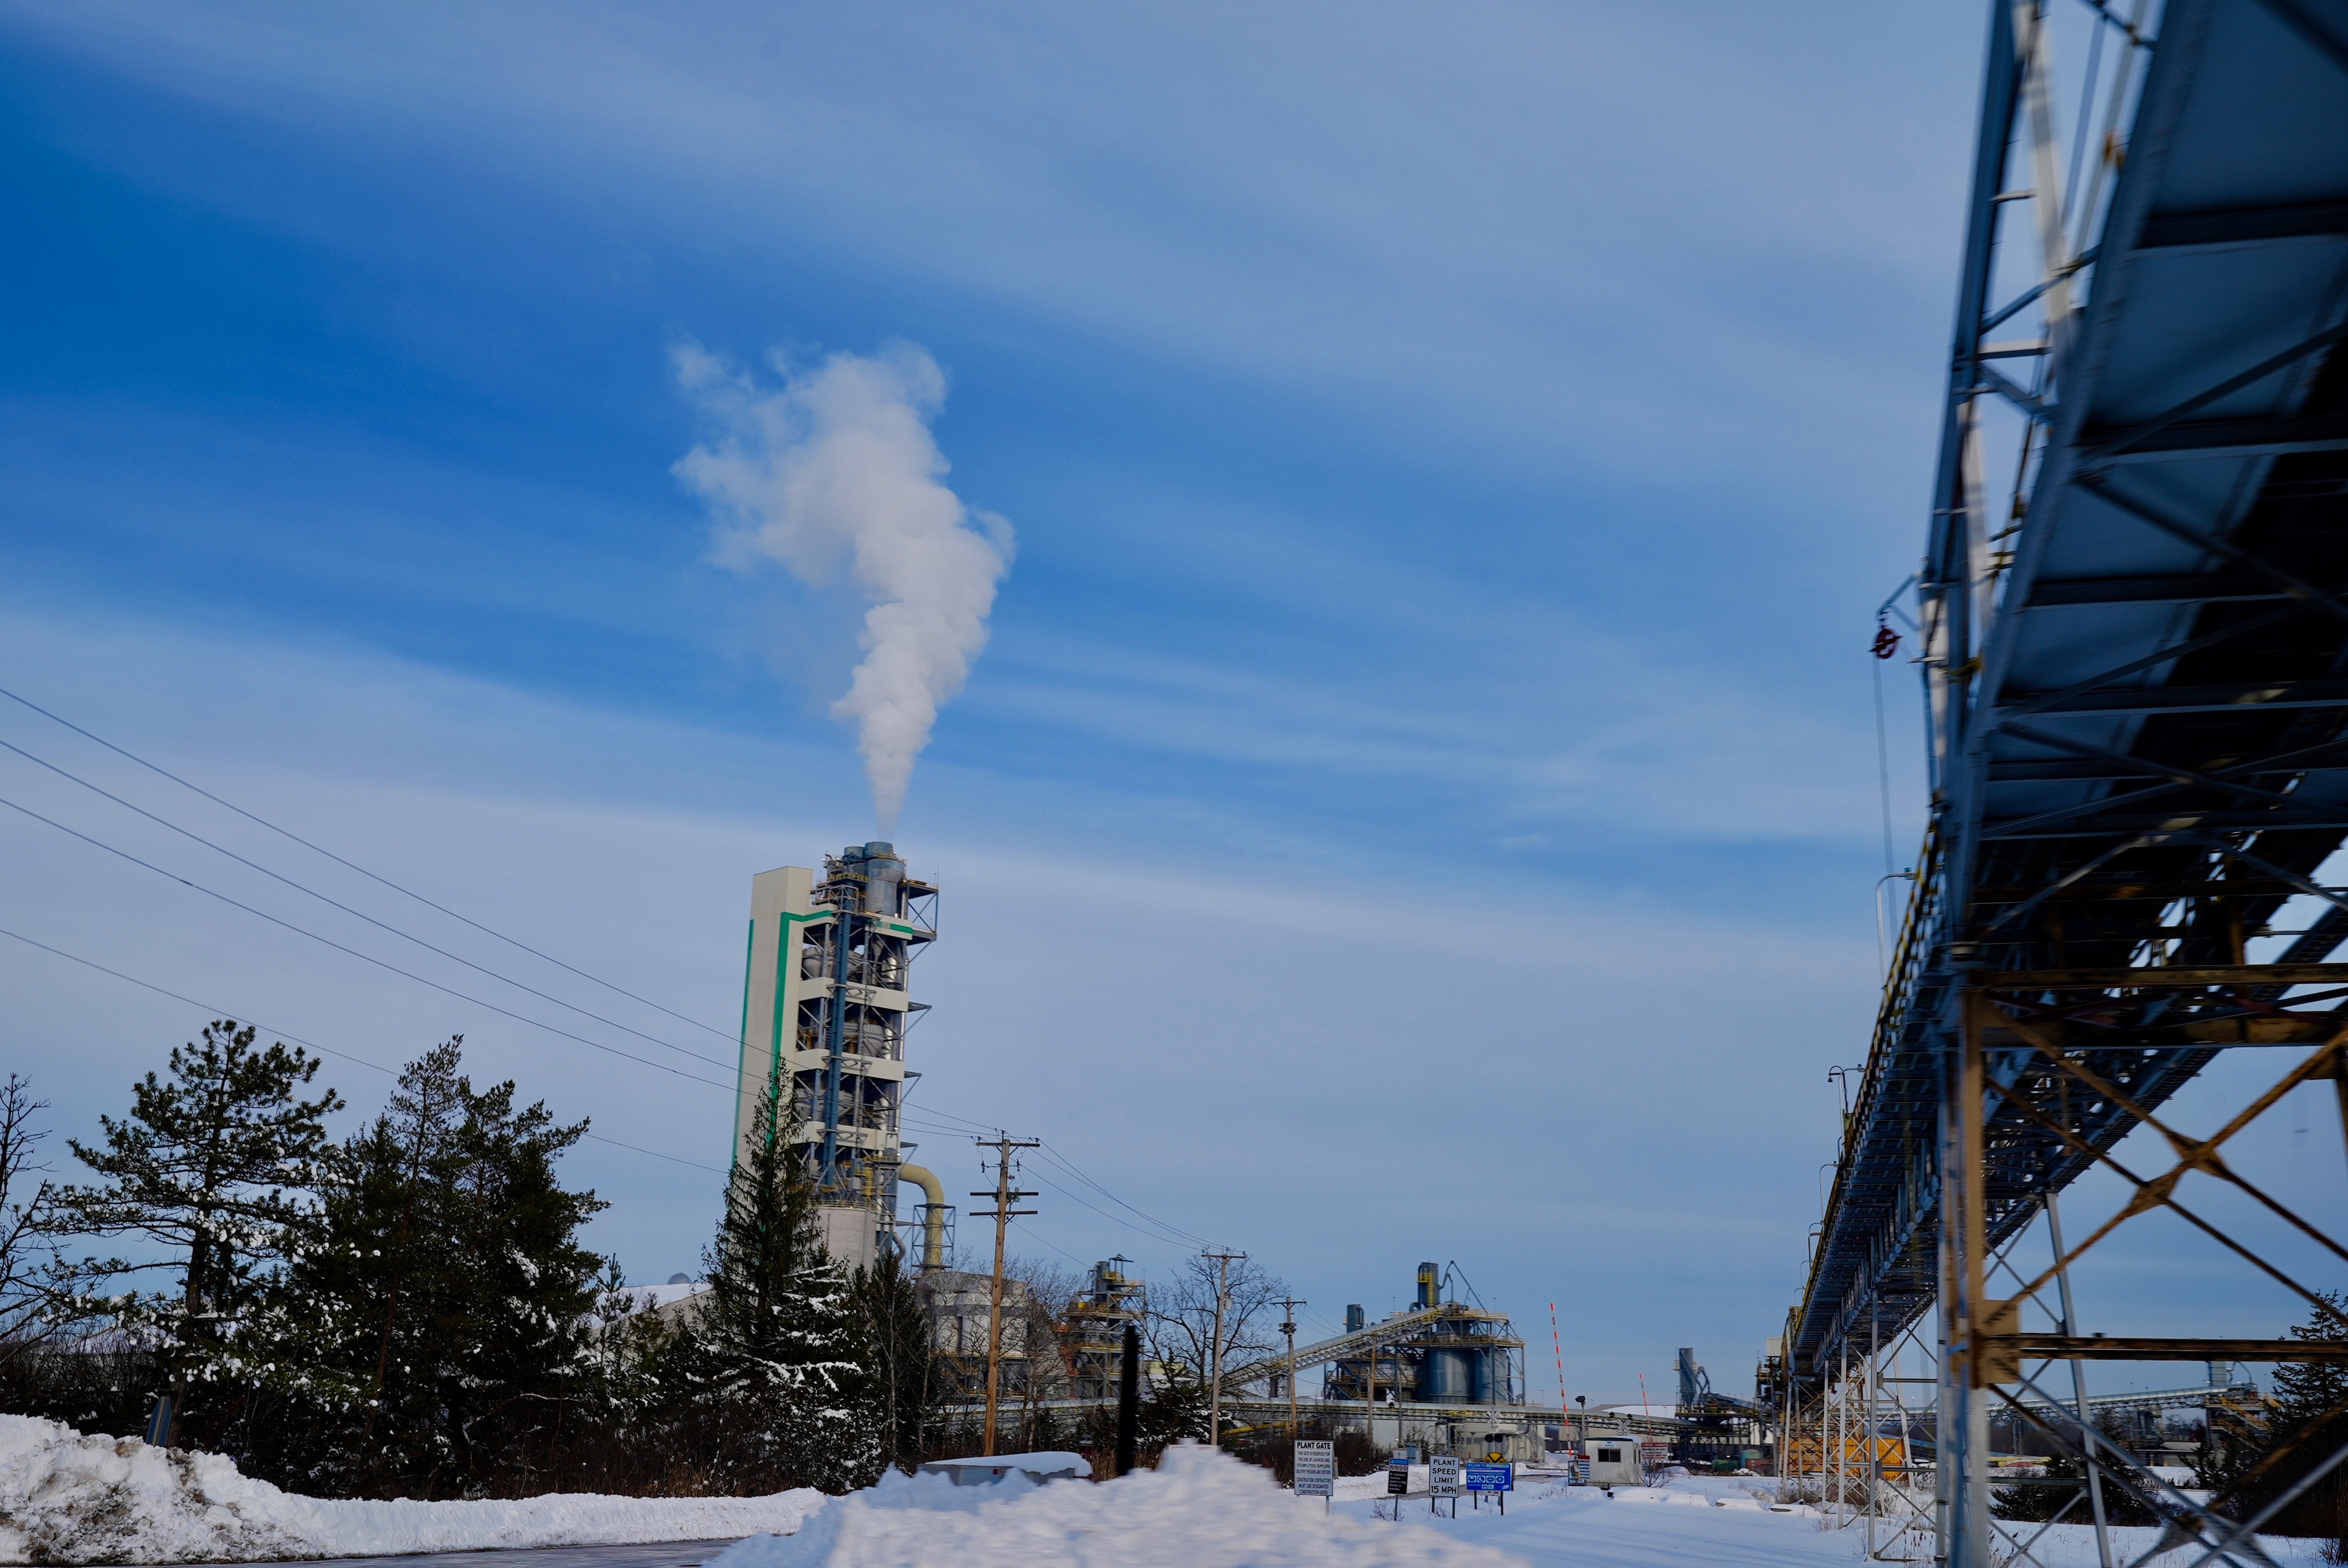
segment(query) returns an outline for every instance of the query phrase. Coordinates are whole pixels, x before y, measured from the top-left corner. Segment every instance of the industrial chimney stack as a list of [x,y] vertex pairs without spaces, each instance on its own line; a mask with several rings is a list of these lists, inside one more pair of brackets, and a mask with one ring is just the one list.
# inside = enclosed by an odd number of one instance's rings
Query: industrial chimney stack
[[911,960],[934,938],[936,888],[913,879],[891,844],[876,840],[826,856],[822,872],[789,866],[754,876],[734,1148],[742,1149],[770,1083],[782,1081],[789,1141],[820,1190],[826,1247],[833,1259],[846,1266],[870,1265],[882,1247],[895,1245],[899,1176],[931,1190],[923,1210],[925,1269],[943,1264],[942,1196],[929,1173],[903,1163],[899,1115],[907,1079],[903,1053],[907,1021],[922,1006],[909,999]]

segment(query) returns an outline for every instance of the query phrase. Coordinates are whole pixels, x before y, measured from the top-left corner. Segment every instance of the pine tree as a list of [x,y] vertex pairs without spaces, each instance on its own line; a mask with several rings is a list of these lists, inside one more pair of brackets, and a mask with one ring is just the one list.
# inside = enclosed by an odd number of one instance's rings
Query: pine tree
[[144,1236],[175,1254],[153,1264],[103,1263],[88,1266],[99,1276],[124,1277],[149,1269],[176,1270],[180,1277],[176,1296],[157,1292],[128,1302],[135,1317],[159,1330],[170,1348],[173,1389],[191,1439],[218,1437],[240,1394],[280,1369],[254,1354],[285,1259],[316,1229],[316,1207],[308,1198],[327,1139],[322,1119],[344,1103],[331,1089],[314,1101],[298,1097],[318,1070],[318,1060],[279,1043],[256,1052],[254,1029],[221,1020],[206,1026],[202,1041],[172,1050],[167,1081],[151,1072],[135,1085],[129,1118],[100,1117],[105,1143],[96,1149],[68,1139],[73,1153],[107,1181],[101,1186],[68,1188],[58,1195],[59,1206],[85,1235]]
[[[403,1286],[414,1286],[419,1259],[442,1257],[445,1197],[460,1178],[463,1085],[459,1073],[462,1036],[454,1036],[405,1068],[386,1109],[367,1132],[351,1143],[337,1163],[345,1180],[328,1210],[335,1238],[355,1257],[378,1261],[360,1270],[380,1292],[381,1316],[365,1435],[371,1438],[384,1405],[395,1343],[399,1339]],[[411,1322],[419,1317],[411,1297],[407,1317]],[[357,1300],[366,1304],[372,1291],[361,1291]]]
[[938,1374],[932,1358],[934,1330],[911,1276],[905,1272],[901,1255],[893,1249],[883,1253],[872,1266],[857,1270],[850,1293],[865,1346],[872,1403],[885,1463],[911,1471],[925,1457],[939,1403]]
[[588,1385],[587,1394],[608,1429],[627,1445],[648,1453],[666,1450],[665,1410],[660,1375],[677,1331],[661,1313],[645,1309],[628,1286],[618,1257],[607,1257],[594,1285],[592,1324],[582,1354],[582,1372]]
[[726,1491],[769,1491],[805,1485],[837,1493],[870,1483],[885,1464],[881,1421],[876,1420],[848,1283],[822,1247],[814,1184],[793,1149],[779,1090],[770,1088],[730,1179],[719,1231],[703,1260],[709,1288],[678,1341],[675,1360],[679,1393],[712,1481]]
[[312,1430],[293,1431],[259,1470],[315,1489],[428,1496],[532,1489],[561,1412],[588,1394],[595,1381],[584,1343],[601,1259],[578,1244],[577,1230],[603,1205],[592,1194],[563,1189],[554,1162],[586,1129],[557,1125],[541,1103],[517,1112],[512,1082],[477,1091],[461,1071],[461,1036],[407,1064],[384,1113],[331,1154],[323,1241],[296,1258],[290,1277],[304,1306],[312,1356],[353,1391],[342,1406],[311,1409]]
[[550,1446],[564,1409],[585,1394],[583,1349],[602,1258],[579,1244],[578,1231],[606,1204],[591,1191],[572,1192],[561,1185],[554,1162],[585,1133],[588,1122],[558,1125],[541,1102],[516,1111],[512,1081],[477,1094],[463,1081],[466,1115],[460,1139],[462,1166],[452,1235],[466,1329],[457,1353],[444,1365],[440,1393],[458,1467],[478,1483],[500,1469],[529,1488],[539,1455]]
[[1138,1449],[1154,1468],[1157,1455],[1166,1448],[1185,1440],[1205,1441],[1210,1429],[1210,1400],[1209,1386],[1196,1378],[1181,1362],[1168,1362],[1159,1380],[1147,1390],[1137,1413]]
[[[2293,1486],[2306,1472],[2348,1443],[2348,1366],[2331,1361],[2279,1364],[2272,1376],[2275,1405],[2261,1440],[2232,1443],[2212,1454],[2196,1479],[2218,1491],[2217,1507],[2232,1517],[2249,1518]],[[2318,1481],[2264,1528],[2273,1532],[2340,1538],[2348,1532],[2348,1479],[2337,1469]],[[2322,1293],[2305,1321],[2288,1328],[2292,1338],[2320,1341],[2348,1339],[2348,1293]]]

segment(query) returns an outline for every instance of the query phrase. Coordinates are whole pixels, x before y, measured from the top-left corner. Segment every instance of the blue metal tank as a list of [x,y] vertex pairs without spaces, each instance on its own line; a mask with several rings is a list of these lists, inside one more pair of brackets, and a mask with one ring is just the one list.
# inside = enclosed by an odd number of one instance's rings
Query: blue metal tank
[[1421,1365],[1417,1397],[1422,1402],[1456,1404],[1481,1402],[1476,1387],[1480,1380],[1482,1353],[1468,1348],[1438,1347],[1427,1350]]

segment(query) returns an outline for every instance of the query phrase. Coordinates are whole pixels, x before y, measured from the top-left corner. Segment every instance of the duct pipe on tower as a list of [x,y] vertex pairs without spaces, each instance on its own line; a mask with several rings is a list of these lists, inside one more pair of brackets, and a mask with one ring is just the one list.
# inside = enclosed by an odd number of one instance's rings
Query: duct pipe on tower
[[924,1167],[904,1163],[898,1167],[899,1179],[914,1181],[922,1189],[927,1200],[924,1220],[924,1245],[920,1271],[926,1273],[945,1266],[943,1234],[944,1230],[944,1196],[940,1180]]
[[894,855],[892,844],[875,840],[863,845],[866,876],[864,903],[866,912],[893,918],[901,913],[901,885],[906,870],[904,862]]

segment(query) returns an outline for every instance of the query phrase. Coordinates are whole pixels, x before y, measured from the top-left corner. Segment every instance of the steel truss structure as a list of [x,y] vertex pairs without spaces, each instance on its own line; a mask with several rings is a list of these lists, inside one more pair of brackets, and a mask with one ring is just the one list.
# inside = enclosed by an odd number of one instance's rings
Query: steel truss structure
[[[1803,1298],[1788,1323],[1783,1414],[1788,1448],[1806,1439],[1830,1503],[1869,1522],[1871,1555],[1921,1555],[1904,1509],[1929,1515],[1931,1555],[1957,1568],[2035,1561],[2036,1530],[1994,1517],[1988,1420],[2003,1412],[2084,1467],[2060,1517],[2094,1526],[2105,1568],[2119,1561],[2106,1506],[2122,1493],[2164,1520],[2176,1568],[2264,1561],[2251,1532],[2282,1503],[2240,1521],[2165,1482],[2097,1430],[2086,1369],[2093,1361],[2348,1359],[2348,1342],[2225,1338],[2172,1313],[2173,1333],[2091,1336],[2074,1312],[2072,1268],[2119,1230],[2161,1225],[2300,1298],[2338,1285],[2348,1247],[2230,1166],[2224,1147],[2301,1082],[2331,1081],[2348,1113],[2348,965],[2326,961],[2348,933],[2348,894],[2322,877],[2348,829],[2348,5],[2335,0],[1994,0],[1927,553],[1915,590],[1931,751],[1931,815]],[[2270,1062],[2236,1115],[2198,1131],[2172,1125],[2163,1108],[2222,1058],[2229,1083]],[[2086,1174],[2125,1194],[2116,1212],[2066,1233],[2058,1194]],[[2302,1486],[2348,1460],[2346,1451],[2276,1456]],[[2055,37],[2077,46],[2073,76],[2056,73]]]

